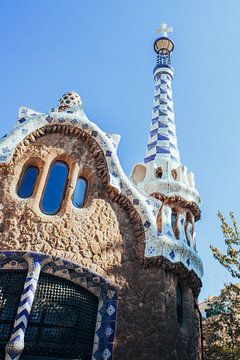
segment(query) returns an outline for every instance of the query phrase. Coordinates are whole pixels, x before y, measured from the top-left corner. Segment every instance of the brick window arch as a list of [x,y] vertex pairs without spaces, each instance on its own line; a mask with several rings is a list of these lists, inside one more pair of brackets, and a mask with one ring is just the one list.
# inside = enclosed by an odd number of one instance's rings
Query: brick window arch
[[26,199],[32,196],[35,190],[38,177],[39,176],[38,183],[41,183],[43,178],[44,184],[42,189],[40,185],[41,192],[38,196],[40,204],[40,210],[47,215],[55,215],[61,210],[63,201],[65,200],[65,194],[68,198],[69,191],[68,186],[74,188],[70,200],[75,208],[82,208],[85,203],[88,191],[88,181],[83,174],[79,174],[76,179],[72,180],[74,169],[71,161],[54,160],[49,169],[48,161],[47,163],[42,162],[41,169],[43,168],[46,170],[42,171],[39,177],[40,170],[38,166],[33,165],[25,166],[20,177],[16,192],[21,198]]

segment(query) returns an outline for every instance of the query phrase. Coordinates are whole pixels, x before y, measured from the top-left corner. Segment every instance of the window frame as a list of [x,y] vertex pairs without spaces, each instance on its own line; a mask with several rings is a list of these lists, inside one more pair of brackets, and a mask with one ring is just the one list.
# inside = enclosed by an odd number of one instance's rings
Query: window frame
[[[47,216],[53,216],[61,212],[66,199],[67,188],[69,183],[69,178],[71,169],[68,162],[61,158],[56,158],[50,163],[49,167],[45,181],[40,199],[39,203],[39,207],[42,213]],[[55,163],[59,163],[57,162],[62,163],[66,166],[67,170],[67,174],[64,187],[62,192],[61,203],[57,211],[51,213],[45,212],[42,205],[46,189],[49,179],[52,167],[53,167]]]
[[[23,199],[27,199],[32,198],[35,194],[37,188],[37,184],[39,180],[40,172],[41,171],[38,165],[33,162],[27,162],[24,166],[23,168],[17,184],[16,189],[16,193],[19,198]],[[20,190],[23,184],[24,179],[27,171],[30,167],[31,168],[37,169],[37,173],[35,179],[33,183],[32,190],[29,196],[24,197],[19,194]]]

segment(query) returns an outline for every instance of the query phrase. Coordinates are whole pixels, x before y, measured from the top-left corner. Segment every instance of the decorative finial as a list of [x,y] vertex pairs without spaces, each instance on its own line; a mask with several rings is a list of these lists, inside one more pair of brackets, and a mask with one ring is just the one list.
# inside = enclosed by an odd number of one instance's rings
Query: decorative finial
[[168,37],[168,32],[173,32],[173,27],[168,26],[166,23],[162,23],[164,24],[161,24],[160,28],[156,30],[158,34],[159,33],[163,33],[161,34],[165,37]]
[[81,99],[79,95],[75,92],[73,91],[65,93],[62,97],[61,97],[59,101],[59,105],[58,107],[59,111],[63,111],[68,108],[72,107],[74,105],[81,105]]
[[157,54],[157,67],[160,67],[171,66],[171,54],[174,48],[174,44],[172,40],[168,37],[168,32],[173,32],[173,28],[169,26],[165,23],[163,23],[157,31],[157,33],[161,33],[161,37],[157,38],[154,43],[154,49]]

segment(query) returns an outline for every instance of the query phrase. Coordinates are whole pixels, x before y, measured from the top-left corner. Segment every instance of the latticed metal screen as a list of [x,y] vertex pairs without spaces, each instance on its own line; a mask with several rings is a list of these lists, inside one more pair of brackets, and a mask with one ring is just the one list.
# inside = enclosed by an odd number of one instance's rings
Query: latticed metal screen
[[98,298],[87,290],[67,280],[43,273],[41,273],[25,337],[25,346],[24,351],[20,359],[28,360],[43,359],[59,359],[90,360],[92,356],[92,352],[96,323],[98,304]]
[[0,359],[4,360],[5,356],[5,348],[8,341],[9,341],[18,307],[23,289],[24,284],[27,272],[22,270],[1,270],[0,273]]

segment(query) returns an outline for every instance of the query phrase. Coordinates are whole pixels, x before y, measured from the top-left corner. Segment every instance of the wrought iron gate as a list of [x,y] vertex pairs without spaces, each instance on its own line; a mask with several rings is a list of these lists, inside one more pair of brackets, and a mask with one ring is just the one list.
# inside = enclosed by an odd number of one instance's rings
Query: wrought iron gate
[[[25,347],[20,359],[25,360],[69,359],[90,360],[92,356],[92,352],[98,307],[98,298],[87,290],[67,280],[49,274],[41,273],[38,283],[37,289],[25,336]],[[1,355],[0,359],[4,359],[5,346],[9,339],[20,298],[26,274],[26,271],[0,271],[0,349]]]

